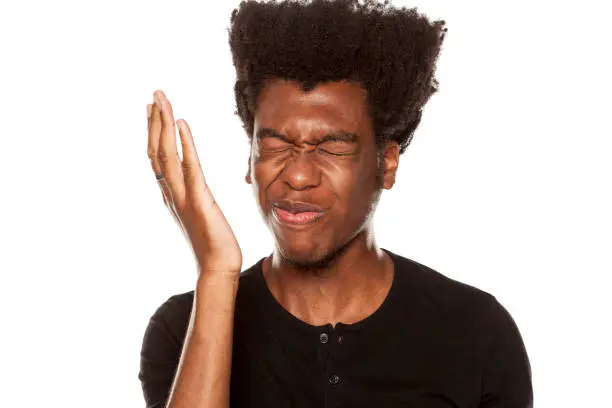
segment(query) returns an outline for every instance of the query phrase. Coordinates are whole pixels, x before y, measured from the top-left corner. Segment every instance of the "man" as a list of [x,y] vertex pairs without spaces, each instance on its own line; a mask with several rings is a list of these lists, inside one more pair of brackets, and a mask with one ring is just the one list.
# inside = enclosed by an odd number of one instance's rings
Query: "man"
[[392,188],[400,158],[420,121],[423,106],[438,87],[433,73],[445,31],[444,21],[431,22],[415,10],[353,1],[287,1],[279,3],[242,2],[231,18],[230,44],[237,75],[235,90],[238,113],[252,145],[246,180],[253,188],[259,209],[276,242],[273,252],[241,273],[242,254],[230,227],[206,185],[189,128],[184,120],[177,121],[184,158],[180,162],[175,141],[175,124],[169,100],[158,90],[149,117],[149,154],[166,203],[191,243],[200,271],[195,291],[171,297],[154,313],[144,337],[139,375],[148,407],[466,407],[526,408],[532,406],[531,369],[522,338],[510,314],[491,294],[449,278],[432,269],[376,245],[372,220],[382,189]]

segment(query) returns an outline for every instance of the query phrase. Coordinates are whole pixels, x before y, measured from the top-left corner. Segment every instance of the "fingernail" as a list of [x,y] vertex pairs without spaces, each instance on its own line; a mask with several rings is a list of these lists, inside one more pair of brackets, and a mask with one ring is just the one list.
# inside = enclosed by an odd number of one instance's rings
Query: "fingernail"
[[159,93],[160,92],[156,92],[154,96],[155,102],[160,110],[161,110],[162,106],[162,99]]
[[152,104],[147,104],[147,118],[150,118],[152,110]]

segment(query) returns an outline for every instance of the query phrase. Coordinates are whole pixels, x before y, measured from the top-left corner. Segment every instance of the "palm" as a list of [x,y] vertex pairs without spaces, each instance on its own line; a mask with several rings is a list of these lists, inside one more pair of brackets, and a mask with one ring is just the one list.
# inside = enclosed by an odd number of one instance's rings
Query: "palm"
[[175,124],[171,105],[163,93],[158,91],[148,119],[148,155],[156,174],[163,174],[164,178],[160,182],[164,201],[190,243],[200,270],[209,273],[239,273],[242,266],[242,254],[235,235],[207,185],[199,160],[190,129],[184,120],[177,121],[181,141],[183,161],[179,158],[177,149]]

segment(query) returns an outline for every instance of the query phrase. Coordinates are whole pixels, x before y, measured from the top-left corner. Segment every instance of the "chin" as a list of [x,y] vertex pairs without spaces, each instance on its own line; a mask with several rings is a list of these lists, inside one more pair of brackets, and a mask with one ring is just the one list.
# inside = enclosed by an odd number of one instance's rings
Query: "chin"
[[294,242],[283,245],[279,242],[277,246],[281,256],[284,260],[295,268],[305,270],[316,270],[329,268],[340,253],[346,248],[347,244],[335,247],[324,243],[318,243],[312,240],[308,242]]

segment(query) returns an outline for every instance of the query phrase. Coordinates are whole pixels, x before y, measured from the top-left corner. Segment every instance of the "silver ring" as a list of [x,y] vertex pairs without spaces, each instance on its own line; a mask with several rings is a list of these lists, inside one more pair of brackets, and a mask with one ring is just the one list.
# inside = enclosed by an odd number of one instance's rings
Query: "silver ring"
[[164,178],[164,177],[163,173],[159,173],[161,174],[156,174],[156,178],[158,181]]

